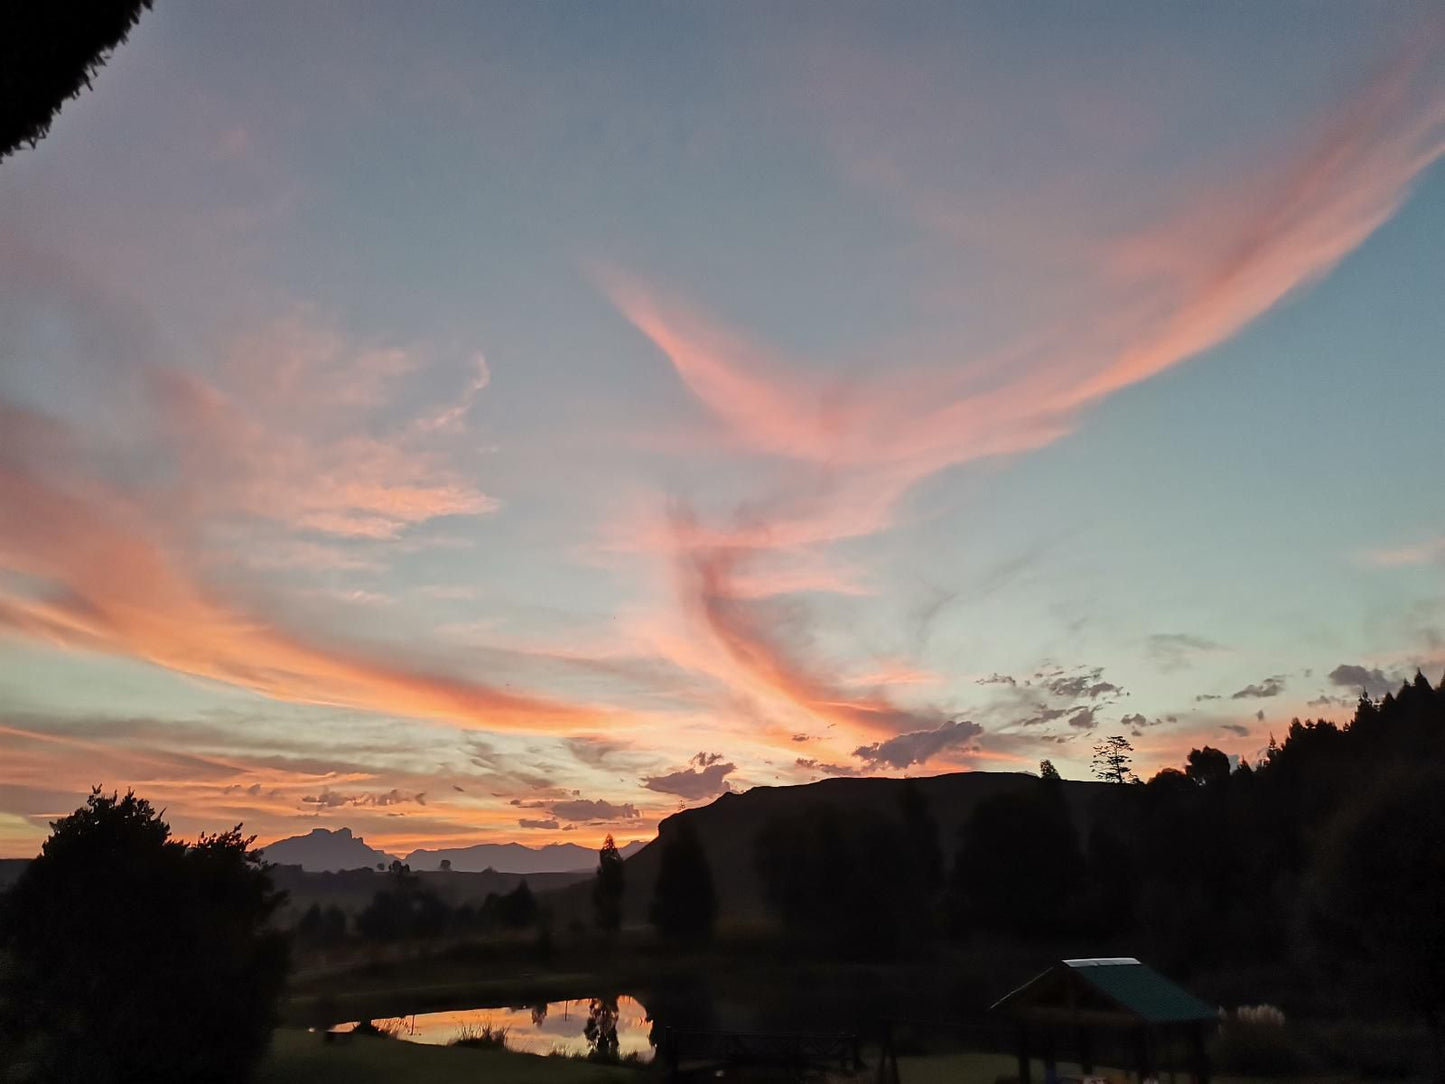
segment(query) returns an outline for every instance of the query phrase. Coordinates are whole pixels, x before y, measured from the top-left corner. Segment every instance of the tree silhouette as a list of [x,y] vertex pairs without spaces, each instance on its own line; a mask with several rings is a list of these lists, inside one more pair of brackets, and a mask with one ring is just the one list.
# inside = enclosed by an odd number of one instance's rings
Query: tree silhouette
[[436,893],[425,887],[418,876],[397,859],[390,864],[387,885],[375,893],[371,902],[357,917],[357,930],[364,938],[385,942],[414,938],[434,937],[443,932],[449,919],[448,909]]
[[1045,759],[1040,762],[1040,778],[1046,780],[1060,780],[1062,777],[1050,759]]
[[282,899],[240,828],[185,843],[171,838],[170,829],[148,802],[129,792],[121,799],[94,789],[83,808],[54,823],[42,850],[0,902],[0,1049],[11,1049],[37,1080],[116,1082],[245,1081],[264,1052],[275,1023],[275,1006],[287,969],[286,939],[269,924]]
[[753,840],[754,863],[767,903],[795,942],[815,942],[836,955],[858,957],[892,955],[903,938],[920,930],[919,911],[924,898],[911,851],[897,821],[867,810],[820,806],[768,819]]
[[537,921],[540,911],[539,906],[526,880],[522,879],[513,890],[499,898],[499,917],[503,925],[512,928],[523,928]]
[[595,920],[598,929],[609,933],[617,931],[621,925],[622,901],[625,884],[624,864],[612,836],[608,834],[599,853],[599,861],[593,886],[592,896]]
[[717,902],[712,875],[704,849],[690,818],[680,815],[666,820],[659,827],[660,851],[658,873],[648,918],[659,933],[667,937],[685,940],[702,940],[710,937],[717,912]]
[[954,866],[954,882],[950,893],[956,928],[963,930],[975,927],[1034,936],[1070,931],[1077,918],[1068,910],[1085,868],[1077,831],[1059,788],[1041,780],[1025,790],[1000,794],[978,803],[963,830]]
[[1439,844],[1445,837],[1445,773],[1438,768],[1423,774],[1395,773],[1380,781],[1360,804],[1343,812],[1320,843],[1304,898],[1317,942],[1341,977],[1371,1002],[1417,1012],[1434,1039],[1437,1079],[1445,1079],[1445,927],[1438,918],[1445,907],[1445,852]]
[[1092,767],[1094,775],[1100,780],[1122,784],[1131,781],[1134,777],[1132,770],[1132,745],[1121,735],[1113,735],[1094,745]]
[[1194,749],[1189,752],[1186,762],[1185,775],[1197,784],[1206,785],[1218,782],[1225,779],[1230,775],[1231,769],[1228,756],[1220,750],[1207,745],[1201,749]]
[[589,1005],[589,1014],[584,1026],[584,1036],[589,1046],[589,1058],[596,1061],[613,1062],[618,1060],[619,1041],[617,1023],[619,1013],[617,996],[592,999]]
[[35,146],[46,133],[65,100],[76,97],[102,67],[109,53],[122,43],[153,0],[69,0],[63,3],[18,3],[6,5],[0,24],[0,160],[12,154],[23,142]]

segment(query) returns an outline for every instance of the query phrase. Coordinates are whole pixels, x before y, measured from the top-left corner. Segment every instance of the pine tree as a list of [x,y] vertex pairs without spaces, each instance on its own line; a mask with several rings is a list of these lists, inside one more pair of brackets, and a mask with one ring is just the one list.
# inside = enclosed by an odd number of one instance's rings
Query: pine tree
[[625,884],[624,864],[612,836],[608,834],[599,853],[599,862],[593,887],[593,906],[597,928],[608,933],[617,931],[621,925],[622,903]]
[[1096,778],[1107,782],[1122,783],[1130,782],[1135,778],[1132,768],[1132,745],[1121,735],[1113,735],[1094,745],[1092,768]]

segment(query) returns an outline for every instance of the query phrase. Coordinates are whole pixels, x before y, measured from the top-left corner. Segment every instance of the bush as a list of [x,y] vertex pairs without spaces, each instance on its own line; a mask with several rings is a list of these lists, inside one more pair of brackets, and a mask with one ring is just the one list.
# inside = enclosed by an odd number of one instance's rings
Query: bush
[[204,1080],[226,1084],[245,1081],[263,1054],[276,1021],[276,1004],[287,969],[287,939],[269,923],[282,899],[238,828],[188,844],[171,838],[169,827],[146,801],[131,794],[104,796],[97,787],[83,808],[53,824],[51,837],[0,903],[0,1050],[8,1045],[42,1080],[82,1080],[99,1084],[143,1080],[150,1084]]
[[386,1019],[378,1021],[368,1019],[358,1022],[351,1034],[376,1038],[396,1038],[401,1030],[401,1021],[396,1019]]
[[1214,1042],[1212,1061],[1221,1072],[1245,1075],[1276,1076],[1301,1075],[1319,1067],[1307,1038],[1287,1022],[1283,1012],[1273,1005],[1240,1006],[1233,1014],[1221,1011],[1221,1024]]
[[457,1047],[482,1048],[500,1050],[506,1049],[508,1030],[505,1026],[495,1027],[490,1024],[484,1025],[465,1025],[460,1028],[456,1036],[449,1045]]

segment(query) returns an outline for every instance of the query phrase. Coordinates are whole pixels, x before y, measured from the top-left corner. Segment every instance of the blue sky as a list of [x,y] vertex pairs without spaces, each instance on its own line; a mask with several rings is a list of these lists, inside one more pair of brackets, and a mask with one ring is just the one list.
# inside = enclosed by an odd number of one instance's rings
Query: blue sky
[[659,5],[168,6],[151,13],[44,142],[0,164],[0,854],[27,854],[96,781],[158,799],[184,833],[244,821],[264,838],[344,823],[386,847],[643,836],[667,813],[730,789],[843,775],[1034,768],[1043,756],[1080,778],[1101,735],[1127,733],[1146,773],[1206,742],[1250,758],[1295,715],[1346,716],[1358,691],[1445,667],[1445,491],[1438,485],[1445,378],[1445,94],[1440,21],[1426,6],[1133,7],[1090,16],[1062,6]]

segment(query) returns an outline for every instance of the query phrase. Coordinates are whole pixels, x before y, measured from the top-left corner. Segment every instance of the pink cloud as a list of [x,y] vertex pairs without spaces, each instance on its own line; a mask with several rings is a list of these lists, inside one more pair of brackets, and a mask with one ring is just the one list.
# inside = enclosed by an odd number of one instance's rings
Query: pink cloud
[[606,716],[607,712],[508,691],[474,681],[381,661],[364,653],[310,643],[227,604],[196,582],[185,559],[147,509],[113,489],[79,477],[58,478],[35,461],[36,444],[26,437],[44,432],[54,445],[56,432],[20,410],[2,409],[0,431],[12,439],[0,442],[0,504],[27,512],[0,520],[0,566],[19,575],[27,590],[0,584],[0,627],[65,646],[131,655],[173,670],[246,688],[281,700],[344,706],[499,730],[565,729]]
[[957,359],[950,367],[893,361],[846,385],[809,376],[803,365],[701,313],[697,307],[614,269],[599,276],[618,309],[660,350],[692,393],[724,426],[732,447],[826,470],[827,484],[783,485],[734,528],[695,528],[708,544],[773,549],[865,535],[891,526],[897,501],[919,480],[953,465],[1040,448],[1071,431],[1082,407],[1207,351],[1334,266],[1395,212],[1419,174],[1445,153],[1445,88],[1420,84],[1418,66],[1404,61],[1388,68],[1358,97],[1320,122],[1308,137],[1245,179],[1199,194],[1164,221],[1101,243],[1074,292],[1096,299],[1092,309],[1021,339],[995,356]]

